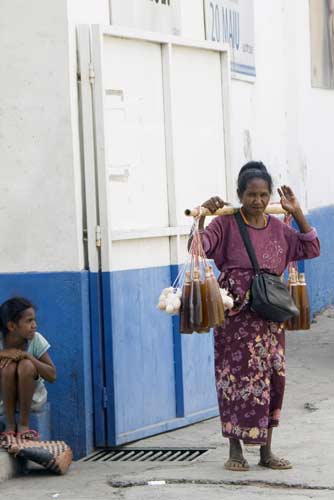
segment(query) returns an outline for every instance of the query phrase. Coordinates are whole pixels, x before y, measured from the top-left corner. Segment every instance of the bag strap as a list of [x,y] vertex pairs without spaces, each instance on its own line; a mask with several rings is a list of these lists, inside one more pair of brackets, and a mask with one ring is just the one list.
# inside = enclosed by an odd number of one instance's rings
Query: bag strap
[[240,213],[240,211],[239,211],[235,214],[235,218],[237,222],[241,236],[242,238],[248,254],[254,270],[255,274],[259,274],[260,270],[254,249],[248,232],[247,227]]

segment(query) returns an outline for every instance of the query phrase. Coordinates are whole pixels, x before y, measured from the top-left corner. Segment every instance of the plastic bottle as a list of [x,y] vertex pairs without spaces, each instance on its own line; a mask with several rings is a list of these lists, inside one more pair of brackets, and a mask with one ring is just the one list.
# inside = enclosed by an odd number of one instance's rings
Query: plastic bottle
[[307,287],[306,281],[304,273],[300,273],[298,283],[298,292],[299,306],[300,312],[299,321],[300,325],[299,326],[301,330],[310,330],[310,306]]
[[188,270],[185,274],[185,281],[182,290],[181,302],[180,313],[180,333],[186,333],[190,334],[194,331],[190,327],[190,303],[191,281],[191,275]]
[[203,313],[201,292],[200,279],[200,272],[198,268],[194,268],[193,275],[191,284],[190,299],[190,327],[194,331],[198,332],[201,328],[202,323],[203,319]]

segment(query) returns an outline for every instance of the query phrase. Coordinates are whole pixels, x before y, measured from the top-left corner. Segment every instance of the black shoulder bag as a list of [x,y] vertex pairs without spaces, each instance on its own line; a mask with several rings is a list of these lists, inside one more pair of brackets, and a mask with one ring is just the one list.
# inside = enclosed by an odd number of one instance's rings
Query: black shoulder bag
[[250,301],[251,309],[265,319],[276,322],[283,322],[292,317],[299,315],[299,311],[294,302],[285,284],[281,280],[279,276],[260,270],[253,246],[251,242],[247,228],[239,211],[235,216],[243,240],[248,254],[254,270],[254,276],[251,285],[251,292]]

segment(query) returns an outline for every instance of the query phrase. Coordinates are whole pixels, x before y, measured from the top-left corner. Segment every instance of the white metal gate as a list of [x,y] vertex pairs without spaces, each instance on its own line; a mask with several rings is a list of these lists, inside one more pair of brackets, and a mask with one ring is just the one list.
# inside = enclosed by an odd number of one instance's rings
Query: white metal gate
[[89,269],[91,274],[91,294],[96,445],[119,444],[194,422],[218,414],[213,379],[212,335],[179,337],[176,322],[156,311],[154,305],[161,288],[168,285],[185,255],[185,244],[190,225],[183,215],[183,210],[216,193],[228,196],[233,190],[231,180],[229,91],[230,87],[229,59],[227,46],[202,42],[195,43],[175,37],[130,31],[113,27],[81,26],[78,31],[79,65],[82,124],[82,145],[85,183]]

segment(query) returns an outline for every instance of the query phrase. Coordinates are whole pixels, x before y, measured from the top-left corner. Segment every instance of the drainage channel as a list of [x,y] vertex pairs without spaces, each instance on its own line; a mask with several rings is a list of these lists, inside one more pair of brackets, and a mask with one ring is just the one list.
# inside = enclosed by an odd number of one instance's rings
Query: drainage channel
[[209,448],[152,448],[148,449],[126,448],[109,448],[107,449],[99,450],[80,460],[83,462],[103,463],[108,462],[192,462],[199,458],[209,451]]

